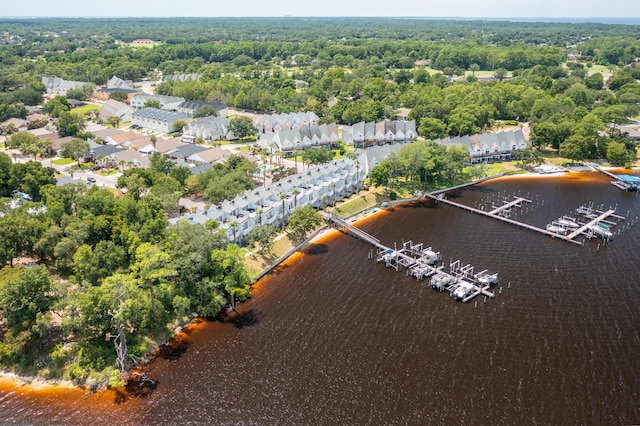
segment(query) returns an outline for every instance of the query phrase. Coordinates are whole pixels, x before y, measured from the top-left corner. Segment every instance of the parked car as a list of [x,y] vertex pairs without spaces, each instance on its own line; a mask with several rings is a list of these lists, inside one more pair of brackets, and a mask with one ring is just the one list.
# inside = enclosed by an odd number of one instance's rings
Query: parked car
[[96,182],[96,179],[93,177],[91,176],[87,178],[88,183],[89,182],[94,183]]
[[93,166],[89,169],[92,171],[95,171],[103,169],[102,168],[102,166],[96,165],[97,166]]

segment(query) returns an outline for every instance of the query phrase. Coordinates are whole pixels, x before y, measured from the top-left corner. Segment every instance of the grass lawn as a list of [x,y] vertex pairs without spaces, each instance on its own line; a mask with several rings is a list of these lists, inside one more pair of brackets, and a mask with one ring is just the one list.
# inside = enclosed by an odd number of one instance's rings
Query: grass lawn
[[76,115],[84,116],[88,115],[92,112],[90,111],[99,110],[100,106],[96,105],[88,104],[85,105],[77,108],[72,109],[71,112],[72,113]]
[[571,163],[571,160],[563,157],[560,157],[556,151],[549,151],[545,150],[540,152],[543,158],[545,163],[552,164],[556,166],[562,166],[567,163]]
[[103,169],[97,172],[97,173],[102,176],[107,176],[112,175],[118,173],[118,170],[116,169],[111,169],[107,171]]
[[52,160],[53,164],[60,165],[67,165],[75,162],[76,161],[70,158],[58,158],[60,159]]
[[372,207],[384,201],[388,201],[388,197],[382,196],[383,188],[380,187],[371,192],[361,193],[353,196],[348,200],[344,202],[338,202],[336,206],[335,211],[340,217],[344,218],[349,217],[364,210]]

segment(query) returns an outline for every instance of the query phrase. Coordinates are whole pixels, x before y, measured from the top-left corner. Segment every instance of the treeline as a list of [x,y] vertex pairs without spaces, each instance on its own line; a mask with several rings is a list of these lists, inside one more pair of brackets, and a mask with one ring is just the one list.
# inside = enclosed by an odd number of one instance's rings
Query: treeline
[[[165,192],[158,189],[169,185],[158,173],[151,188],[145,188],[145,183],[134,186],[131,173],[122,179],[130,185],[127,195],[115,195],[111,190],[81,185],[56,186],[44,178],[30,190],[38,201],[26,203],[13,209],[5,207],[0,218],[0,264],[6,264],[21,256],[27,256],[42,266],[5,268],[0,271],[0,366],[17,372],[36,373],[43,377],[67,378],[82,383],[89,377],[117,384],[120,373],[138,361],[156,345],[166,341],[177,326],[195,315],[216,316],[221,309],[249,296],[249,280],[236,245],[229,245],[223,232],[218,232],[216,222],[203,225],[184,223],[168,228]],[[4,195],[21,181],[23,191],[33,177],[25,175],[23,170],[41,170],[40,163],[12,164],[7,154],[0,153],[0,188]],[[52,177],[52,169],[44,168],[43,173]],[[143,181],[146,176],[140,175],[134,180]]]

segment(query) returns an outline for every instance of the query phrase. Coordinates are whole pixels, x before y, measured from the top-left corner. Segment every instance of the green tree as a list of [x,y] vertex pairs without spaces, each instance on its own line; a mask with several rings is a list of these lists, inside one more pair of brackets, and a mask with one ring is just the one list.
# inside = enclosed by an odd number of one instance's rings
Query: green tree
[[114,91],[109,94],[109,99],[112,99],[121,102],[125,102],[128,98],[128,96],[126,92],[118,91]]
[[118,127],[119,129],[120,120],[121,120],[119,116],[109,116],[107,119],[107,120],[112,127],[117,129]]
[[149,99],[143,104],[143,108],[149,108],[162,109],[163,107],[162,103],[158,100],[154,99]]
[[256,130],[250,117],[241,116],[231,119],[229,123],[229,130],[237,137],[242,140],[247,138],[250,136],[255,135]]
[[588,145],[586,140],[583,136],[575,135],[568,138],[560,145],[559,152],[560,156],[568,158],[574,161],[579,161],[587,158],[588,152]]
[[629,161],[629,154],[624,144],[619,142],[614,141],[610,141],[607,146],[606,157],[609,162],[613,165],[618,166],[625,166]]
[[67,142],[64,142],[61,146],[60,155],[66,158],[70,158],[77,161],[80,167],[80,159],[84,157],[89,152],[90,146],[88,142],[81,139],[77,138]]
[[59,118],[62,114],[67,113],[71,110],[71,106],[65,97],[61,96],[55,96],[48,101],[44,106],[43,111],[49,115],[54,118]]
[[63,112],[59,117],[56,123],[57,130],[60,137],[64,137],[69,136],[79,137],[84,129],[86,125],[83,117],[76,114],[72,114],[68,112]]
[[210,105],[204,105],[194,111],[193,116],[195,118],[205,117],[212,116],[217,117],[218,115],[218,111],[214,106]]
[[302,157],[304,162],[308,164],[321,164],[326,163],[332,160],[334,155],[332,151],[322,148],[310,148],[303,151]]
[[275,242],[273,237],[277,230],[274,226],[269,225],[265,225],[259,224],[258,226],[254,227],[247,237],[247,242],[253,246],[258,246],[258,252],[262,254],[270,252]]
[[322,218],[319,212],[317,212],[310,204],[294,210],[289,219],[287,227],[288,231],[295,239],[302,240],[308,232],[314,229],[322,223]]
[[418,131],[421,136],[428,140],[433,140],[446,137],[447,135],[447,128],[446,124],[439,119],[430,117],[425,117],[420,120],[419,125]]
[[36,321],[38,315],[44,313],[49,310],[52,302],[52,298],[50,293],[51,287],[51,283],[48,271],[44,265],[39,265],[34,267],[22,269],[16,278],[10,279],[0,287],[0,315],[6,319],[8,328],[18,331],[29,330]]
[[177,275],[177,271],[170,267],[170,255],[157,246],[149,243],[142,243],[136,250],[135,254],[136,262],[130,267],[142,284],[148,286],[150,294],[152,311],[156,311],[155,301],[156,302],[154,290],[157,285],[164,283],[169,279]]

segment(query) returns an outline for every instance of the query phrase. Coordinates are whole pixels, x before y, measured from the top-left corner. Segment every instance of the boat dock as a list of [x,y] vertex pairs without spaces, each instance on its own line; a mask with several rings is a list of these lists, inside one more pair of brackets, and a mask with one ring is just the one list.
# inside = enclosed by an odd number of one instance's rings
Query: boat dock
[[597,171],[606,175],[614,179],[610,184],[622,190],[631,191],[638,191],[640,184],[640,178],[633,176],[625,174],[621,175],[617,175],[610,172],[599,167],[595,164],[587,164],[592,170]]
[[497,284],[497,274],[490,273],[486,270],[474,275],[472,265],[461,266],[460,261],[450,262],[450,273],[444,272],[444,265],[436,266],[441,257],[440,253],[435,251],[430,247],[426,247],[421,243],[415,244],[411,241],[404,242],[401,249],[387,247],[380,242],[380,240],[343,220],[334,214],[330,213],[324,218],[339,227],[345,232],[355,238],[373,246],[377,249],[377,262],[382,263],[398,271],[405,269],[407,273],[420,281],[431,277],[431,286],[441,291],[448,291],[451,297],[466,303],[481,295],[492,299],[496,295],[490,291],[491,286]]
[[[491,211],[486,211],[478,209],[462,204],[454,202],[443,197],[438,197],[427,194],[427,197],[439,202],[447,204],[468,211],[485,216],[520,227],[569,242],[577,244],[582,244],[574,239],[570,239],[566,236],[553,232],[506,217],[497,213],[504,211],[504,206],[501,208],[495,208]],[[517,205],[517,201],[521,203],[524,201],[530,201],[520,197],[515,197],[517,199],[506,204]]]

